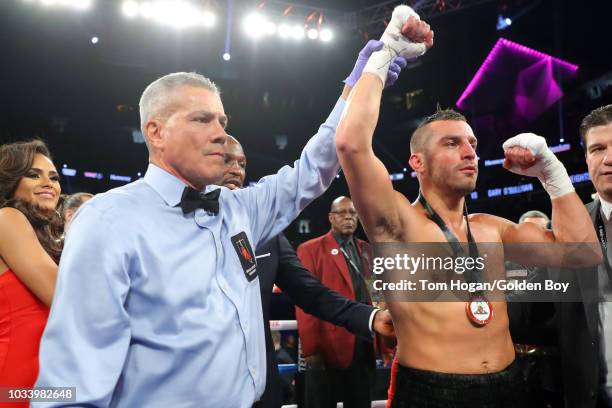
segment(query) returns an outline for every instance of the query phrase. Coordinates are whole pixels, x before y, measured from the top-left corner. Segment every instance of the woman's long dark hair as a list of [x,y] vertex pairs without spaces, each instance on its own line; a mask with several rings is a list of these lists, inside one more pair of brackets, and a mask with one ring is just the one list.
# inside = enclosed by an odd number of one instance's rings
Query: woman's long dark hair
[[39,140],[24,142],[17,142],[0,146],[0,208],[9,207],[17,209],[25,215],[33,227],[40,243],[49,255],[58,263],[62,249],[63,220],[57,211],[43,212],[39,207],[32,203],[14,198],[14,194],[20,181],[31,168],[36,154],[41,154],[51,159],[49,149],[43,141]]

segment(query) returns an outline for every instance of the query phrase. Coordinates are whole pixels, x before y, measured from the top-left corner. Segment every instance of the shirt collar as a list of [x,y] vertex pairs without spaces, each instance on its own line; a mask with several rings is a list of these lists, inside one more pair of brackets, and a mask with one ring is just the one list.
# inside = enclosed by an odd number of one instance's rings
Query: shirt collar
[[339,244],[342,246],[345,242],[348,244],[352,242],[352,240],[353,236],[351,235],[347,237],[338,234],[332,230],[332,234],[338,243]]
[[612,210],[612,203],[609,202],[605,200],[600,196],[599,198],[601,203],[601,210],[606,219],[606,221],[609,221]]
[[[152,163],[149,163],[146,173],[143,180],[149,185],[161,196],[168,206],[173,207],[178,205],[181,201],[182,195],[186,185],[180,180],[173,175]],[[219,188],[219,186],[213,185],[206,186],[205,192]]]

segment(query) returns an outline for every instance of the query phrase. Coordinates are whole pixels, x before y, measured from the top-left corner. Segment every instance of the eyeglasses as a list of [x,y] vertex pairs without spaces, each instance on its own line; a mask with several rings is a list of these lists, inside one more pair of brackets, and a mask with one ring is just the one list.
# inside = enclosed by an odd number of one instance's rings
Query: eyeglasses
[[352,217],[356,217],[357,216],[357,212],[354,210],[341,210],[337,211],[331,211],[331,213],[336,214],[340,216],[344,216],[348,215]]

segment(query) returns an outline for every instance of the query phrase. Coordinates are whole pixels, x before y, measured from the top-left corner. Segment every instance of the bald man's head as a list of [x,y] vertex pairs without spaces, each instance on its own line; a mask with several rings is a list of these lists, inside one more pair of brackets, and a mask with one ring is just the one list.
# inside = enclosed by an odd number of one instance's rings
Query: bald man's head
[[242,147],[238,140],[232,136],[228,135],[225,146],[225,168],[222,180],[218,183],[232,190],[235,189],[242,188],[246,177],[246,157]]
[[348,197],[344,196],[340,196],[335,199],[332,202],[330,210],[332,211],[339,206],[344,202],[351,202],[352,204],[352,200]]

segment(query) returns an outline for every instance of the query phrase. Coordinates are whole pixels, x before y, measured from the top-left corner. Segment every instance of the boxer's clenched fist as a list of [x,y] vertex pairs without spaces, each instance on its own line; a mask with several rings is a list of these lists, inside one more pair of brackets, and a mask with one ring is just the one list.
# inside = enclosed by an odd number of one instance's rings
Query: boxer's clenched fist
[[428,24],[422,21],[416,12],[408,6],[404,5],[400,5],[394,9],[391,20],[381,38],[385,45],[398,55],[407,58],[414,58],[424,54],[433,44],[433,32]]
[[411,7],[404,5],[400,5],[394,9],[391,20],[380,39],[385,44],[381,50],[373,53],[365,67],[363,72],[369,72],[377,75],[381,80],[383,84],[386,82],[389,64],[397,57],[410,58],[415,58],[424,54],[427,50],[433,46],[433,32],[428,24],[420,20],[418,15]]
[[575,191],[565,168],[548,147],[544,138],[532,133],[523,133],[508,139],[503,145],[505,157],[503,166],[511,172],[522,175],[536,177],[541,181],[544,187],[551,197],[558,197],[567,193]]
[[542,173],[542,169],[547,159],[556,160],[553,152],[548,149],[546,141],[543,137],[530,133],[523,133],[509,139],[503,144],[505,159],[503,166],[514,173],[524,175],[536,177],[540,177]]

